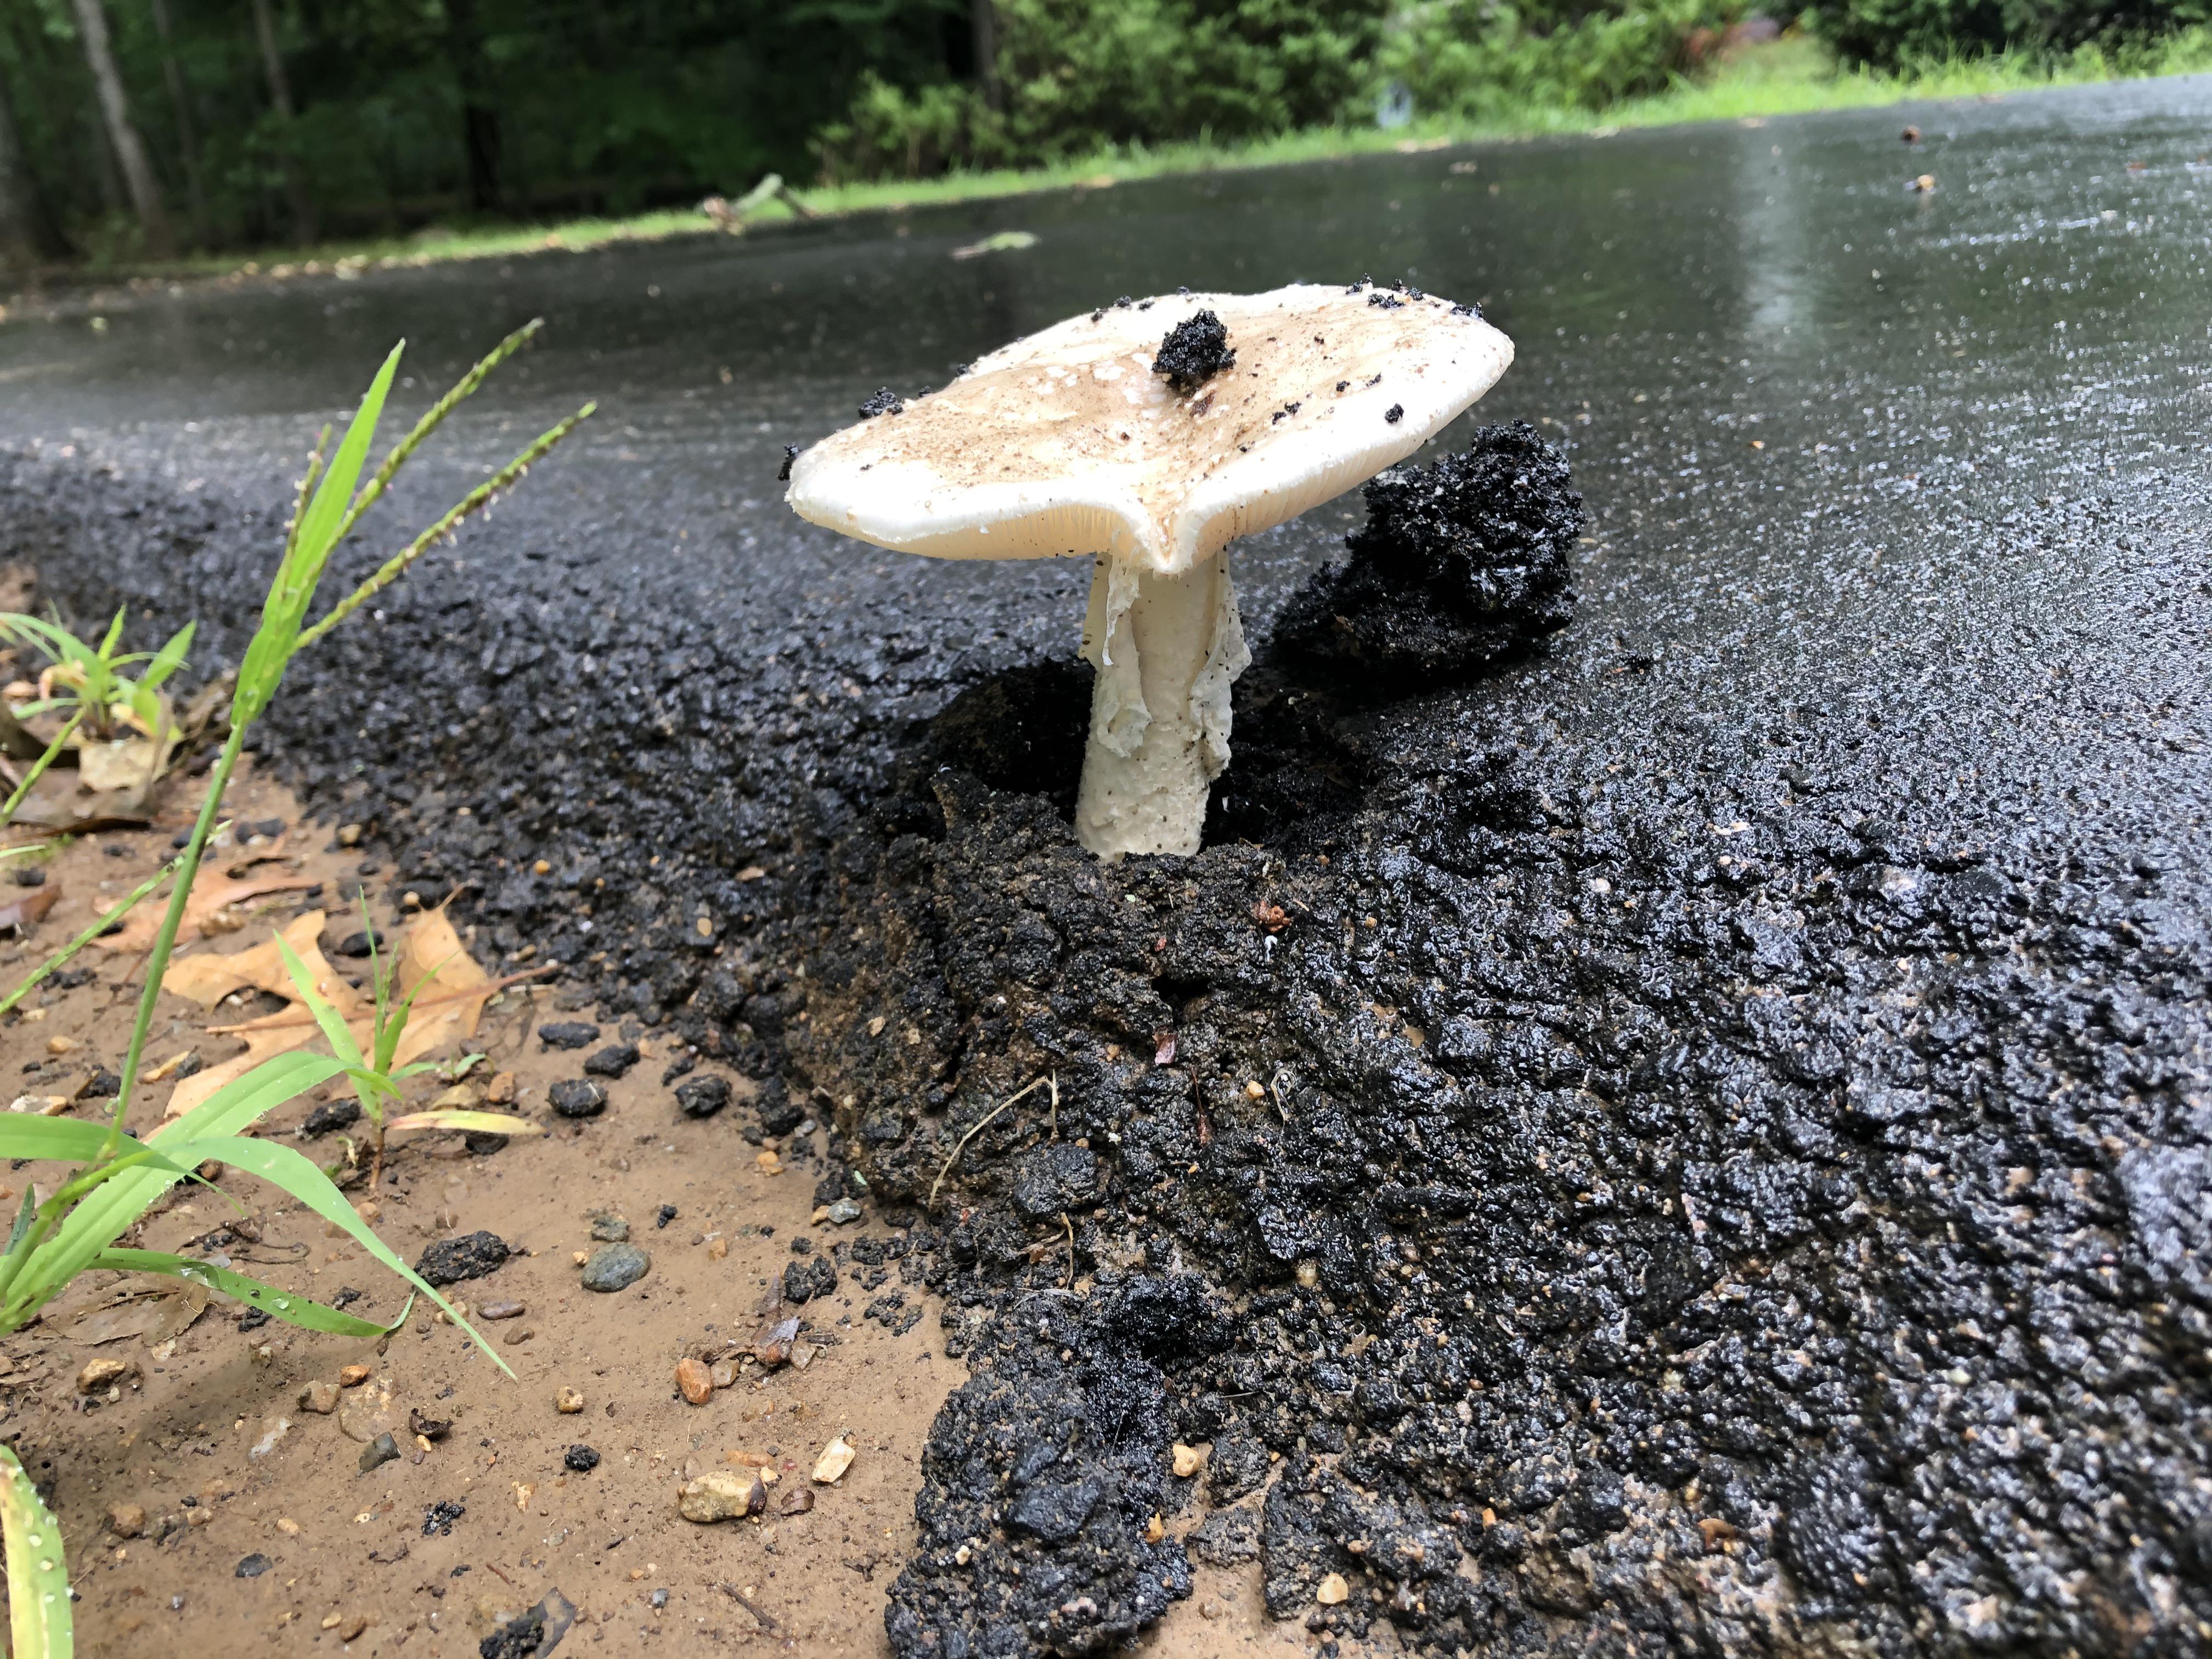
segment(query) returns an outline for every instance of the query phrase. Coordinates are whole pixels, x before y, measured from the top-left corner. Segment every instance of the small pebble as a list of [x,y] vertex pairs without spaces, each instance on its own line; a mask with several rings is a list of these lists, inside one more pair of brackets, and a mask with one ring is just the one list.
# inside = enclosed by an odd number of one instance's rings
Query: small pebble
[[687,1357],[678,1362],[675,1369],[675,1381],[683,1397],[691,1405],[702,1406],[709,1402],[715,1390],[708,1367],[698,1359]]
[[598,1467],[602,1455],[588,1444],[574,1443],[568,1448],[563,1459],[564,1467],[569,1471],[580,1474],[590,1473]]
[[504,1265],[510,1253],[503,1241],[489,1231],[480,1231],[465,1236],[438,1241],[427,1247],[416,1264],[416,1271],[432,1286],[441,1286],[487,1275]]
[[603,1085],[589,1079],[569,1079],[556,1081],[550,1085],[548,1093],[549,1101],[556,1115],[571,1119],[584,1119],[599,1115],[605,1111],[609,1098]]
[[639,1050],[634,1044],[622,1043],[602,1048],[589,1056],[583,1066],[587,1076],[620,1079],[636,1065],[640,1059]]
[[519,1317],[526,1312],[526,1305],[520,1300],[501,1300],[486,1304],[478,1312],[478,1318],[486,1321],[501,1321]]
[[274,1564],[265,1554],[256,1553],[245,1556],[238,1562],[234,1571],[234,1576],[240,1578],[258,1577],[266,1573]]
[[360,1473],[368,1474],[386,1463],[397,1460],[400,1454],[395,1437],[391,1432],[380,1433],[363,1451],[359,1461]]
[[557,1391],[555,1401],[556,1411],[563,1414],[577,1414],[584,1410],[585,1400],[580,1392],[572,1388],[563,1387]]
[[675,1091],[678,1109],[686,1116],[701,1119],[710,1117],[728,1105],[732,1097],[731,1086],[725,1078],[708,1076],[681,1084]]
[[338,1375],[338,1384],[343,1389],[352,1389],[367,1382],[372,1374],[371,1368],[365,1364],[355,1364],[343,1367]]
[[626,1220],[617,1216],[603,1215],[592,1218],[590,1228],[590,1236],[594,1241],[605,1243],[625,1243],[629,1238],[629,1229]]
[[647,1252],[629,1243],[606,1243],[593,1252],[584,1267],[580,1280],[584,1288],[604,1293],[617,1292],[640,1281],[650,1269],[651,1259]]
[[580,1049],[597,1041],[600,1033],[598,1025],[585,1022],[556,1022],[540,1025],[538,1034],[545,1048]]

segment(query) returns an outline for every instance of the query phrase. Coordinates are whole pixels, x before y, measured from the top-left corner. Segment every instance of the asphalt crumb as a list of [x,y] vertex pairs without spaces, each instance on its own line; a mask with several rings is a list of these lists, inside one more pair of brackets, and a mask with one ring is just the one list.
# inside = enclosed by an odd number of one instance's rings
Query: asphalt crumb
[[1152,372],[1164,377],[1174,390],[1187,393],[1235,364],[1237,353],[1228,346],[1227,330],[1216,313],[1203,308],[1175,325],[1166,335],[1152,365]]
[[1479,428],[1467,450],[1428,465],[1394,467],[1364,486],[1367,520],[1346,538],[1347,561],[1329,566],[1293,596],[1273,634],[1277,653],[1316,673],[1333,670],[1347,688],[1364,684],[1399,692],[1462,684],[1567,626],[1574,612],[1568,556],[1588,524],[1581,495],[1572,489],[1565,459],[1525,422]]

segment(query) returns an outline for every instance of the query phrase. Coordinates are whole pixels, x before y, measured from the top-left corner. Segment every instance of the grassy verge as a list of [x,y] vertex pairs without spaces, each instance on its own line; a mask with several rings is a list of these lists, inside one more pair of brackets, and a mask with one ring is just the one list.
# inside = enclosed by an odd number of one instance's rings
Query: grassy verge
[[[820,216],[983,199],[1215,170],[1276,166],[1376,153],[1557,135],[1603,135],[1632,129],[1878,106],[1907,101],[1988,96],[2068,85],[2212,70],[2212,30],[2197,28],[2174,35],[2160,48],[2117,61],[2090,50],[2057,63],[2016,53],[1925,64],[1898,76],[1838,70],[1814,41],[1795,37],[1741,52],[1711,77],[1597,112],[1549,106],[1504,106],[1479,118],[1432,118],[1391,131],[1331,127],[1244,143],[1199,142],[1118,149],[1047,167],[953,173],[931,179],[851,185],[805,191],[805,207]],[[273,252],[256,259],[228,255],[140,269],[143,275],[356,275],[364,270],[599,246],[710,232],[711,227],[696,210],[673,210],[624,217],[582,218],[554,224],[484,226]],[[779,201],[749,222],[763,225],[793,216]]]

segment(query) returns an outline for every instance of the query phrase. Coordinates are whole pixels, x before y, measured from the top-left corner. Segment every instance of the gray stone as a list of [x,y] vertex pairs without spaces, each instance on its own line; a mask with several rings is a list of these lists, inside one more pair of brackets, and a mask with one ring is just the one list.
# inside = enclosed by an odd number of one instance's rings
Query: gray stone
[[605,1243],[592,1254],[582,1272],[581,1283],[585,1288],[603,1293],[622,1291],[642,1279],[649,1270],[652,1259],[645,1250],[626,1243]]
[[363,1451],[359,1461],[359,1470],[365,1474],[386,1463],[398,1460],[401,1455],[394,1435],[390,1432],[380,1433]]

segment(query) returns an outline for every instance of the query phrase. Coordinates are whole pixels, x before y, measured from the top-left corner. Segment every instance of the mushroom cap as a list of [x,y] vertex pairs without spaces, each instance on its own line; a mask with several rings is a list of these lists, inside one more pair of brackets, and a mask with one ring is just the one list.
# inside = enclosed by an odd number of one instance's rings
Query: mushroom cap
[[[943,389],[834,434],[803,453],[793,466],[787,501],[807,520],[886,548],[938,557],[1001,559],[1104,553],[1167,575],[1188,570],[1237,538],[1287,521],[1404,459],[1492,386],[1513,359],[1512,342],[1472,312],[1440,299],[1372,289],[1297,284],[1254,295],[1183,294],[1074,317],[988,355]],[[1234,364],[1183,393],[1151,367],[1169,331],[1203,309],[1226,325]]]

